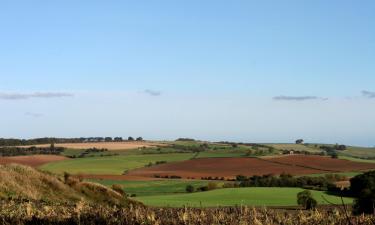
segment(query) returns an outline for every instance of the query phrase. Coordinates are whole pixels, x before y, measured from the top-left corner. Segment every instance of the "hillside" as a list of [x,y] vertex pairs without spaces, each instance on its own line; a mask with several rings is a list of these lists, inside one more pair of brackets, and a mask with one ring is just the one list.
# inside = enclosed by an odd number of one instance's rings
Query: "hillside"
[[74,203],[82,200],[91,203],[104,203],[120,205],[125,205],[129,203],[129,200],[121,194],[111,189],[99,184],[87,182],[82,182],[76,179],[66,176],[64,178],[55,176],[41,172],[31,167],[13,164],[8,165],[0,165],[0,199],[14,199],[33,200],[57,203]]

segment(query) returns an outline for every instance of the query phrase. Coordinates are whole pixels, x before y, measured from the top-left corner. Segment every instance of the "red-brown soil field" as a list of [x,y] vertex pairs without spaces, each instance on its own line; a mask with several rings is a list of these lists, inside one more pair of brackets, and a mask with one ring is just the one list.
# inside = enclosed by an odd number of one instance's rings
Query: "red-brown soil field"
[[249,176],[256,175],[273,174],[277,175],[283,173],[288,173],[294,175],[304,175],[318,173],[326,173],[334,171],[341,172],[375,169],[375,164],[353,162],[346,160],[336,159],[332,159],[328,157],[316,156],[295,155],[284,157],[263,159],[253,158],[205,158],[189,160],[180,162],[176,162],[159,165],[146,168],[137,169],[129,172],[128,175],[133,176],[154,177],[154,175],[167,176],[173,175],[182,177],[183,178],[192,178],[199,179],[202,177],[216,177],[233,178],[237,175],[244,175]]
[[10,164],[14,163],[18,164],[27,165],[33,167],[37,167],[44,164],[51,162],[59,161],[69,159],[63,156],[53,155],[29,155],[27,156],[20,156],[4,157],[0,157],[0,164]]
[[339,159],[334,159],[330,157],[325,157],[313,155],[312,156],[300,155],[292,155],[285,157],[269,158],[266,160],[274,162],[291,165],[311,168],[329,172],[339,172],[360,171],[364,171],[372,169],[375,169],[375,164],[371,163],[367,163],[357,162],[347,160]]

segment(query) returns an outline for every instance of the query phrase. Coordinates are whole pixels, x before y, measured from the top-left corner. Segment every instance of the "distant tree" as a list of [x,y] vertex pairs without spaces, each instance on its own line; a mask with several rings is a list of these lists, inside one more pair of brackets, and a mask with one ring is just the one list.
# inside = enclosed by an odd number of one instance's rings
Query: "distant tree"
[[176,139],[176,141],[195,141],[195,139],[189,138],[180,138]]
[[346,145],[342,145],[336,144],[334,147],[335,150],[343,151],[346,150]]
[[317,204],[317,202],[312,196],[311,192],[308,190],[304,190],[306,191],[299,192],[297,195],[297,201],[298,205],[304,206],[303,207],[308,210],[316,208]]
[[134,141],[134,138],[130,136],[128,137],[128,141]]
[[187,185],[186,188],[186,192],[190,193],[195,192],[195,187],[192,185]]
[[338,154],[337,153],[333,151],[333,152],[330,153],[331,158],[336,159],[338,158]]
[[304,140],[302,139],[298,139],[294,142],[297,144],[303,144]]
[[123,140],[123,138],[121,137],[116,137],[115,136],[114,141],[118,142],[122,142]]
[[104,141],[105,139],[105,142],[111,142],[113,140],[112,137],[105,137]]
[[137,136],[136,141],[143,141],[143,138],[142,137],[138,137]]

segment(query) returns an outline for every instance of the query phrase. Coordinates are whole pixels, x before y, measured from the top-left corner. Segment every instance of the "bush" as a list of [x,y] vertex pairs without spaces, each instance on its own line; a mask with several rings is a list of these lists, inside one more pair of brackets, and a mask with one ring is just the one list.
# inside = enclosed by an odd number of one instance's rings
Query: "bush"
[[297,195],[297,201],[298,205],[299,205],[303,206],[306,210],[315,209],[317,205],[317,201],[313,198],[311,192],[308,190],[304,190],[306,191],[299,192]]
[[186,188],[186,192],[191,193],[195,192],[195,187],[192,185],[187,185]]
[[207,186],[208,191],[209,190],[213,190],[218,188],[218,187],[217,183],[213,182],[209,182]]

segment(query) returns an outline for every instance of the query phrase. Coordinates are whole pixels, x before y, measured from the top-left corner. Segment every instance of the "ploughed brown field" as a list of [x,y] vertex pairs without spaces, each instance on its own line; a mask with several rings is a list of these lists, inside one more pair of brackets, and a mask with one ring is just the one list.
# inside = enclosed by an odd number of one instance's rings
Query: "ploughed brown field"
[[[65,143],[55,144],[56,147],[61,147],[73,149],[79,149],[100,148],[104,148],[110,150],[125,150],[141,148],[145,147],[147,148],[152,147],[156,147],[166,145],[159,143],[155,142],[139,141],[134,141],[130,142],[104,142],[82,143]],[[51,145],[47,144],[43,144],[41,145],[19,146],[20,147],[29,147],[33,146],[40,147],[47,147]]]
[[135,176],[154,177],[155,175],[164,176],[169,176],[173,175],[182,177],[183,178],[190,178],[199,179],[202,177],[216,177],[233,178],[238,175],[244,175],[248,176],[257,175],[272,174],[277,175],[282,173],[286,173],[294,175],[304,175],[318,173],[358,171],[373,169],[375,169],[375,164],[357,162],[353,162],[346,160],[336,159],[332,159],[328,157],[316,156],[294,155],[296,156],[290,156],[275,158],[262,159],[254,158],[208,158],[196,159],[159,165],[146,168],[137,169],[129,172],[127,176]]
[[316,156],[294,155],[289,155],[291,156],[284,157],[270,158],[266,160],[270,161],[285,164],[312,168],[330,172],[338,172],[359,171],[363,171],[373,169],[375,169],[375,164],[371,163],[367,163],[357,162],[347,160],[339,159],[333,159],[329,157]]
[[37,167],[47,163],[64,160],[69,159],[63,156],[53,155],[29,155],[27,156],[18,156],[4,157],[0,157],[0,164],[10,164],[14,163],[18,164],[27,165],[33,167]]

